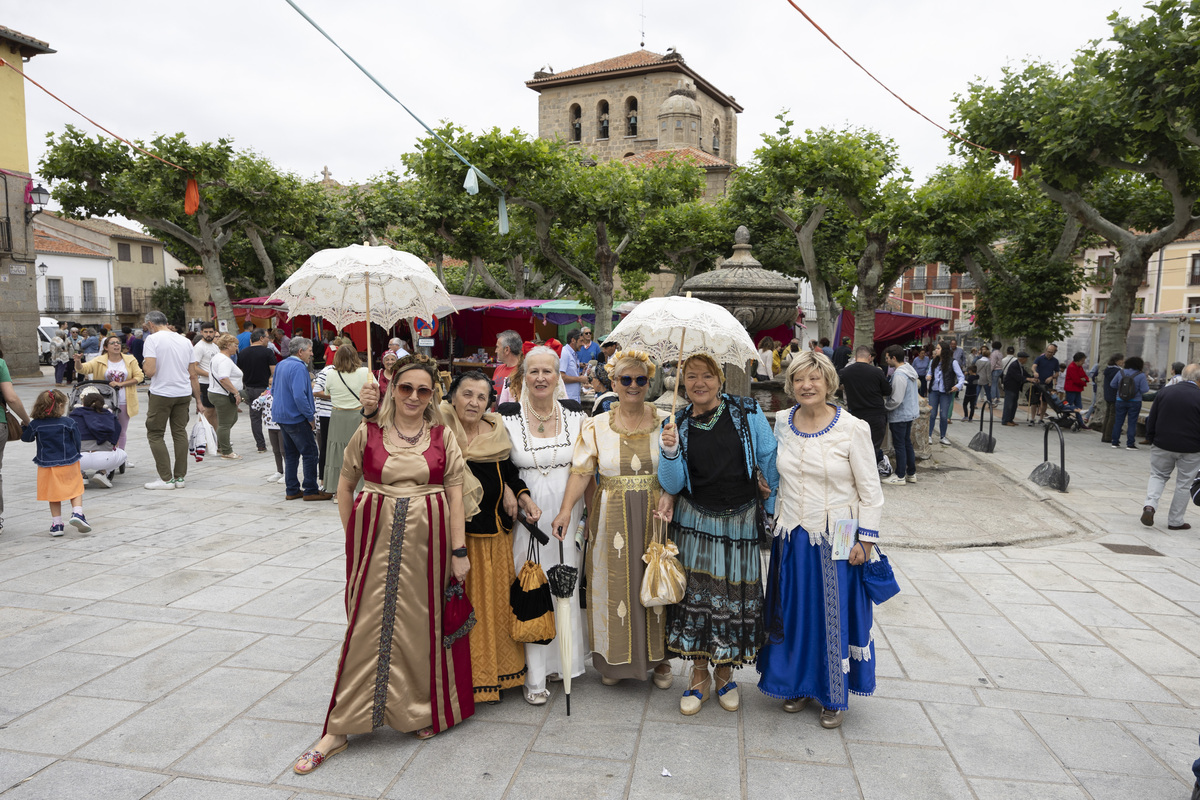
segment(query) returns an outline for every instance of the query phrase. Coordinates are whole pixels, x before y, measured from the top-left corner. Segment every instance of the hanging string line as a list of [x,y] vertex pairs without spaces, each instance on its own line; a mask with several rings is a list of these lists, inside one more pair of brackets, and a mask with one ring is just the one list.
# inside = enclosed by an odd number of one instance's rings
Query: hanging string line
[[86,115],[56,95],[41,84],[4,59],[0,57],[0,65],[7,66],[46,94],[90,123],[113,138],[144,154],[153,158],[175,169],[190,174],[188,170],[141,147],[129,140],[118,135]]
[[980,150],[998,155],[1011,160],[1011,155],[976,143],[947,128],[933,120],[916,108],[881,81],[840,45],[793,0],[786,1],[798,12],[826,39],[869,77],[881,87],[910,110],[948,135]]
[[501,233],[506,232],[507,222],[504,206],[505,192],[479,168],[474,165],[419,117],[346,50],[293,0],[285,0],[294,10],[308,22],[362,72],[368,78],[390,98],[399,105],[419,124],[438,141],[448,149],[482,181],[501,194]]

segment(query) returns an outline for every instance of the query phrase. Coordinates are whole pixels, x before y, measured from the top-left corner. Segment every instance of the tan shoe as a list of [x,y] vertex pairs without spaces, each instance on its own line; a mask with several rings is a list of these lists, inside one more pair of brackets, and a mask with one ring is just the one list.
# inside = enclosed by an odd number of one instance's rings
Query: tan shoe
[[843,721],[844,713],[842,710],[834,710],[823,708],[819,719],[821,726],[828,729],[832,729],[840,727]]
[[665,690],[671,688],[673,681],[673,674],[669,669],[665,672],[661,672],[656,668],[653,673],[653,682],[656,687]]
[[[719,673],[716,676],[718,702],[724,710],[734,712],[738,710],[740,702],[740,698],[737,683],[728,678],[722,678]],[[732,677],[730,672],[728,677]]]
[[621,680],[617,678],[611,678],[602,676],[601,679],[602,685],[609,686],[613,686],[617,685]]
[[810,699],[801,697],[799,698],[792,698],[784,701],[783,706],[783,710],[788,713],[797,713],[803,710],[807,705]]
[[680,710],[682,715],[689,716],[697,714],[700,710],[703,703],[709,699],[712,680],[706,669],[701,681],[697,683],[697,672],[693,670],[690,682],[690,688],[684,692],[680,702]]

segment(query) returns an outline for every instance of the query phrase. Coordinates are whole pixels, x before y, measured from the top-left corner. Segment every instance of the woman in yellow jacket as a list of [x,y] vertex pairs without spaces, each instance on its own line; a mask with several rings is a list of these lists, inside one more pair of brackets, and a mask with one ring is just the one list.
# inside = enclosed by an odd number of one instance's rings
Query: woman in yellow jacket
[[122,346],[119,338],[114,335],[105,339],[100,353],[95,357],[83,363],[79,355],[75,356],[77,373],[98,380],[105,381],[118,391],[119,419],[121,431],[116,447],[124,451],[130,418],[138,414],[138,399],[136,387],[145,377],[134,356],[122,353]]

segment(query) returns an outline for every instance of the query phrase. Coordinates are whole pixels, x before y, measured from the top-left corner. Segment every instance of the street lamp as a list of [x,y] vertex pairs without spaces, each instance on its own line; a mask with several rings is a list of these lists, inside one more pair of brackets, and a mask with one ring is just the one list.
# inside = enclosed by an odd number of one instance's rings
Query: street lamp
[[41,262],[43,263],[38,264],[36,268],[39,276],[43,277],[47,274],[49,267],[45,262]]
[[50,201],[50,193],[40,183],[30,191],[31,204],[37,206],[37,210],[33,211],[28,209],[25,212],[26,225],[31,224],[33,217],[42,212],[45,205]]

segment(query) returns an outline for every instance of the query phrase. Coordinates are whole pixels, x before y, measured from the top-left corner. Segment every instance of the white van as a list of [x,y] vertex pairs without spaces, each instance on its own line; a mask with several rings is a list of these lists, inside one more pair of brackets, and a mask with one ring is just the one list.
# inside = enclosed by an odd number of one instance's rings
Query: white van
[[59,323],[56,319],[41,316],[37,331],[40,363],[44,365],[49,365],[51,360],[52,342],[53,338],[58,335]]

